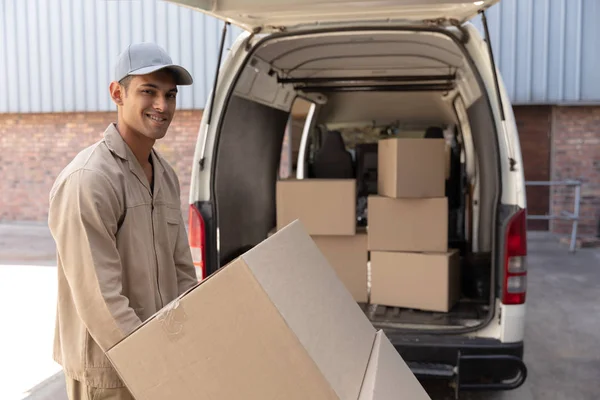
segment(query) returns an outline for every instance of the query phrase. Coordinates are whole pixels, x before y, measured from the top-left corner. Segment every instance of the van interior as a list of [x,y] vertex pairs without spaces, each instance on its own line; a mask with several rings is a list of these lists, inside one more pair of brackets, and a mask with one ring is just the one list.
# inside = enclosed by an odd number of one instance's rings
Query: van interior
[[[365,226],[368,220],[366,197],[377,192],[377,140],[391,137],[444,138],[450,149],[450,173],[446,183],[449,212],[448,246],[460,250],[462,291],[460,302],[446,313],[360,304],[376,327],[405,331],[454,332],[473,330],[489,322],[494,311],[496,294],[494,251],[497,207],[500,193],[500,175],[494,118],[482,79],[461,43],[469,38],[466,31],[458,28],[356,29],[277,34],[264,37],[251,50],[231,92],[220,120],[213,169],[213,179],[220,245],[220,266],[224,264],[265,239],[276,223],[276,180],[290,176],[302,179],[319,178],[357,178],[357,226]],[[291,159],[289,170],[280,170],[283,149]],[[297,110],[304,105],[304,112],[298,116]]]

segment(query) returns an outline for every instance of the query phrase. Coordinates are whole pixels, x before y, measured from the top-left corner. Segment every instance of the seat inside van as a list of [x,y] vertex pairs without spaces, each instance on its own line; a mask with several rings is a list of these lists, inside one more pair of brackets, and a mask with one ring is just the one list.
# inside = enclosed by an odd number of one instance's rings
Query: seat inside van
[[357,224],[369,216],[361,212],[361,200],[377,191],[377,141],[384,138],[400,137],[444,138],[450,150],[450,173],[445,185],[449,208],[449,246],[460,250],[462,284],[461,301],[447,313],[360,304],[376,326],[411,331],[422,329],[432,331],[471,329],[484,324],[494,306],[495,282],[493,248],[495,214],[501,187],[494,117],[478,71],[460,43],[468,38],[468,30],[457,29],[422,28],[329,30],[271,35],[260,42],[249,55],[228,98],[225,111],[219,123],[218,142],[214,156],[214,178],[216,213],[219,230],[219,258],[222,266],[242,251],[263,241],[276,224],[276,185],[286,127],[290,123],[292,106],[299,99],[310,104],[312,108],[300,141],[293,150],[299,154],[292,176],[300,179],[323,178],[357,178]]
[[330,131],[325,135],[322,146],[319,149],[314,158],[314,162],[312,168],[314,178],[329,179],[350,179],[354,178],[354,166],[351,154],[347,150],[340,131]]

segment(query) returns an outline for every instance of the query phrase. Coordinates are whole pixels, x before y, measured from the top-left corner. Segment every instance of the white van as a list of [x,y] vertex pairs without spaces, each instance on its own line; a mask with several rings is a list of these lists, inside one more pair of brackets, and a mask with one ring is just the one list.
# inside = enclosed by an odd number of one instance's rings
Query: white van
[[[442,133],[452,151],[451,171],[446,190],[450,206],[449,246],[460,249],[463,289],[461,301],[447,313],[430,312],[361,304],[374,325],[385,332],[418,377],[451,379],[456,390],[504,390],[519,387],[526,378],[523,350],[526,280],[526,211],[523,166],[517,130],[509,98],[498,75],[488,42],[468,20],[481,13],[486,33],[485,9],[498,1],[414,0],[379,1],[307,0],[171,0],[242,27],[246,31],[237,39],[215,80],[215,86],[204,112],[196,148],[191,179],[189,237],[200,276],[207,276],[243,252],[265,239],[276,223],[276,189],[284,137],[294,103],[302,101],[310,103],[300,141],[295,174],[297,179],[311,178],[312,163],[325,137],[333,131],[351,132],[369,126],[371,134],[364,141],[390,136],[420,135],[432,128]],[[358,164],[367,157],[360,157],[360,139],[347,148],[354,151],[353,163]],[[355,169],[364,171],[365,165],[355,165]]]

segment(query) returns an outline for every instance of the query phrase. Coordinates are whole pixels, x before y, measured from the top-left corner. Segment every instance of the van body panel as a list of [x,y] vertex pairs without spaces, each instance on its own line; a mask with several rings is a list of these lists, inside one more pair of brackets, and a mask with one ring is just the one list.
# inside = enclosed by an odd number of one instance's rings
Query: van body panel
[[[501,202],[508,205],[516,205],[524,209],[526,208],[524,175],[522,158],[516,122],[509,97],[499,72],[498,77],[505,118],[505,122],[501,120],[500,110],[494,87],[494,78],[492,72],[492,67],[485,42],[474,25],[468,23],[463,26],[468,33],[470,39],[465,46],[480,74],[488,93],[488,97],[494,117],[498,134],[497,139],[500,156],[500,163],[502,183]],[[514,165],[511,169],[511,159],[515,160]]]
[[[275,187],[279,157],[277,149],[281,147],[284,127],[293,102],[286,96],[268,96],[268,90],[252,92],[252,76],[243,76],[257,48],[268,41],[286,40],[294,35],[341,36],[346,32],[369,32],[403,30],[389,25],[383,28],[373,21],[373,26],[361,26],[342,19],[335,21],[344,25],[343,29],[308,30],[309,25],[302,25],[303,31],[260,36],[245,33],[237,40],[222,67],[215,96],[212,124],[207,126],[208,109],[204,113],[195,153],[189,202],[213,209],[209,229],[215,242],[210,252],[214,265],[207,269],[209,273],[262,240],[275,224]],[[475,72],[469,76],[456,75],[458,96],[448,101],[459,99],[463,103],[464,116],[457,115],[456,122],[468,121],[470,131],[466,133],[469,148],[466,166],[471,169],[473,180],[473,218],[470,222],[473,235],[473,248],[477,251],[491,254],[492,283],[489,312],[483,320],[465,320],[465,326],[442,329],[434,324],[420,326],[408,324],[399,330],[393,323],[383,327],[400,353],[411,337],[427,339],[414,342],[429,349],[432,362],[441,361],[435,356],[449,349],[449,354],[477,347],[483,353],[512,355],[522,358],[525,305],[505,305],[501,303],[506,223],[516,211],[526,208],[523,167],[517,129],[509,98],[500,77],[499,86],[505,117],[502,121],[488,50],[478,31],[473,25],[466,23],[461,28],[436,26],[415,28],[420,34],[453,35],[452,41],[462,50],[467,67]],[[327,96],[316,93],[306,99],[313,102],[299,153],[305,155],[297,164],[303,168],[297,171],[298,177],[305,178],[306,149],[309,133],[318,123],[320,111],[327,102]],[[215,13],[222,11],[239,11],[241,0],[220,3],[204,2]],[[234,166],[230,157],[219,160],[219,155],[225,156],[224,152],[238,160],[248,154],[261,157],[261,161],[249,158]],[[250,29],[262,26],[259,17],[255,23],[241,21]],[[178,2],[198,7],[201,1],[183,0]],[[266,67],[259,62],[254,65],[258,73]],[[265,148],[251,144],[254,139],[260,141]],[[274,87],[266,77],[267,81],[261,88]],[[248,111],[231,120],[242,108]],[[252,195],[257,187],[262,187],[260,195]],[[255,127],[246,127],[245,121],[255,123]],[[489,1],[479,7],[486,7],[496,1]],[[240,22],[222,15],[227,21]],[[264,124],[258,123],[257,118],[266,120]],[[276,13],[265,12],[265,18]],[[238,87],[248,77],[247,84]],[[458,7],[459,1],[449,2]],[[256,2],[244,3],[251,7]],[[393,2],[406,5],[410,2]]]
[[[229,95],[229,89],[235,82],[239,70],[245,61],[247,51],[244,46],[250,35],[244,31],[236,40],[223,63],[219,75],[216,89],[214,103],[214,111],[210,109],[210,103],[208,103],[203,112],[197,141],[194,153],[194,160],[191,172],[191,181],[189,201],[191,205],[199,201],[210,201],[213,191],[211,185],[213,181],[211,175],[213,167],[201,168],[200,161],[203,160],[205,165],[211,165],[214,161],[213,157],[217,139],[217,131],[220,117],[224,111],[225,103]],[[207,124],[209,112],[213,112],[213,119],[211,125]],[[209,100],[213,95],[214,87],[209,94]]]
[[526,304],[520,305],[504,305],[498,299],[496,302],[496,309],[492,322],[483,327],[479,330],[459,335],[461,336],[475,338],[487,338],[499,340],[502,343],[513,343],[522,342],[524,338],[526,308]]
[[168,0],[197,10],[211,16],[233,23],[246,30],[264,32],[297,29],[307,29],[334,23],[348,25],[368,22],[372,24],[379,22],[388,25],[392,23],[424,23],[428,21],[446,20],[462,23],[474,17],[481,10],[486,9],[500,0],[469,1],[465,0],[392,0],[376,1],[318,0]]
[[500,337],[500,342],[507,343],[518,342],[523,341],[524,337],[526,306],[525,304],[519,305],[507,305],[501,304],[501,319],[500,324],[501,328]]

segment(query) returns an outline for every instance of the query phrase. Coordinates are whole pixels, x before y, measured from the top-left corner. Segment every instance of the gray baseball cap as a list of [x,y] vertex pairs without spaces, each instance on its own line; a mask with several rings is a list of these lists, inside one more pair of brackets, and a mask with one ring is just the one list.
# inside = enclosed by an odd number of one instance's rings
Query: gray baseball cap
[[119,82],[124,78],[130,75],[146,75],[162,69],[168,69],[173,72],[177,85],[190,85],[194,82],[191,74],[184,68],[173,63],[171,57],[161,47],[154,43],[144,42],[129,45],[119,56],[115,68],[115,81]]

